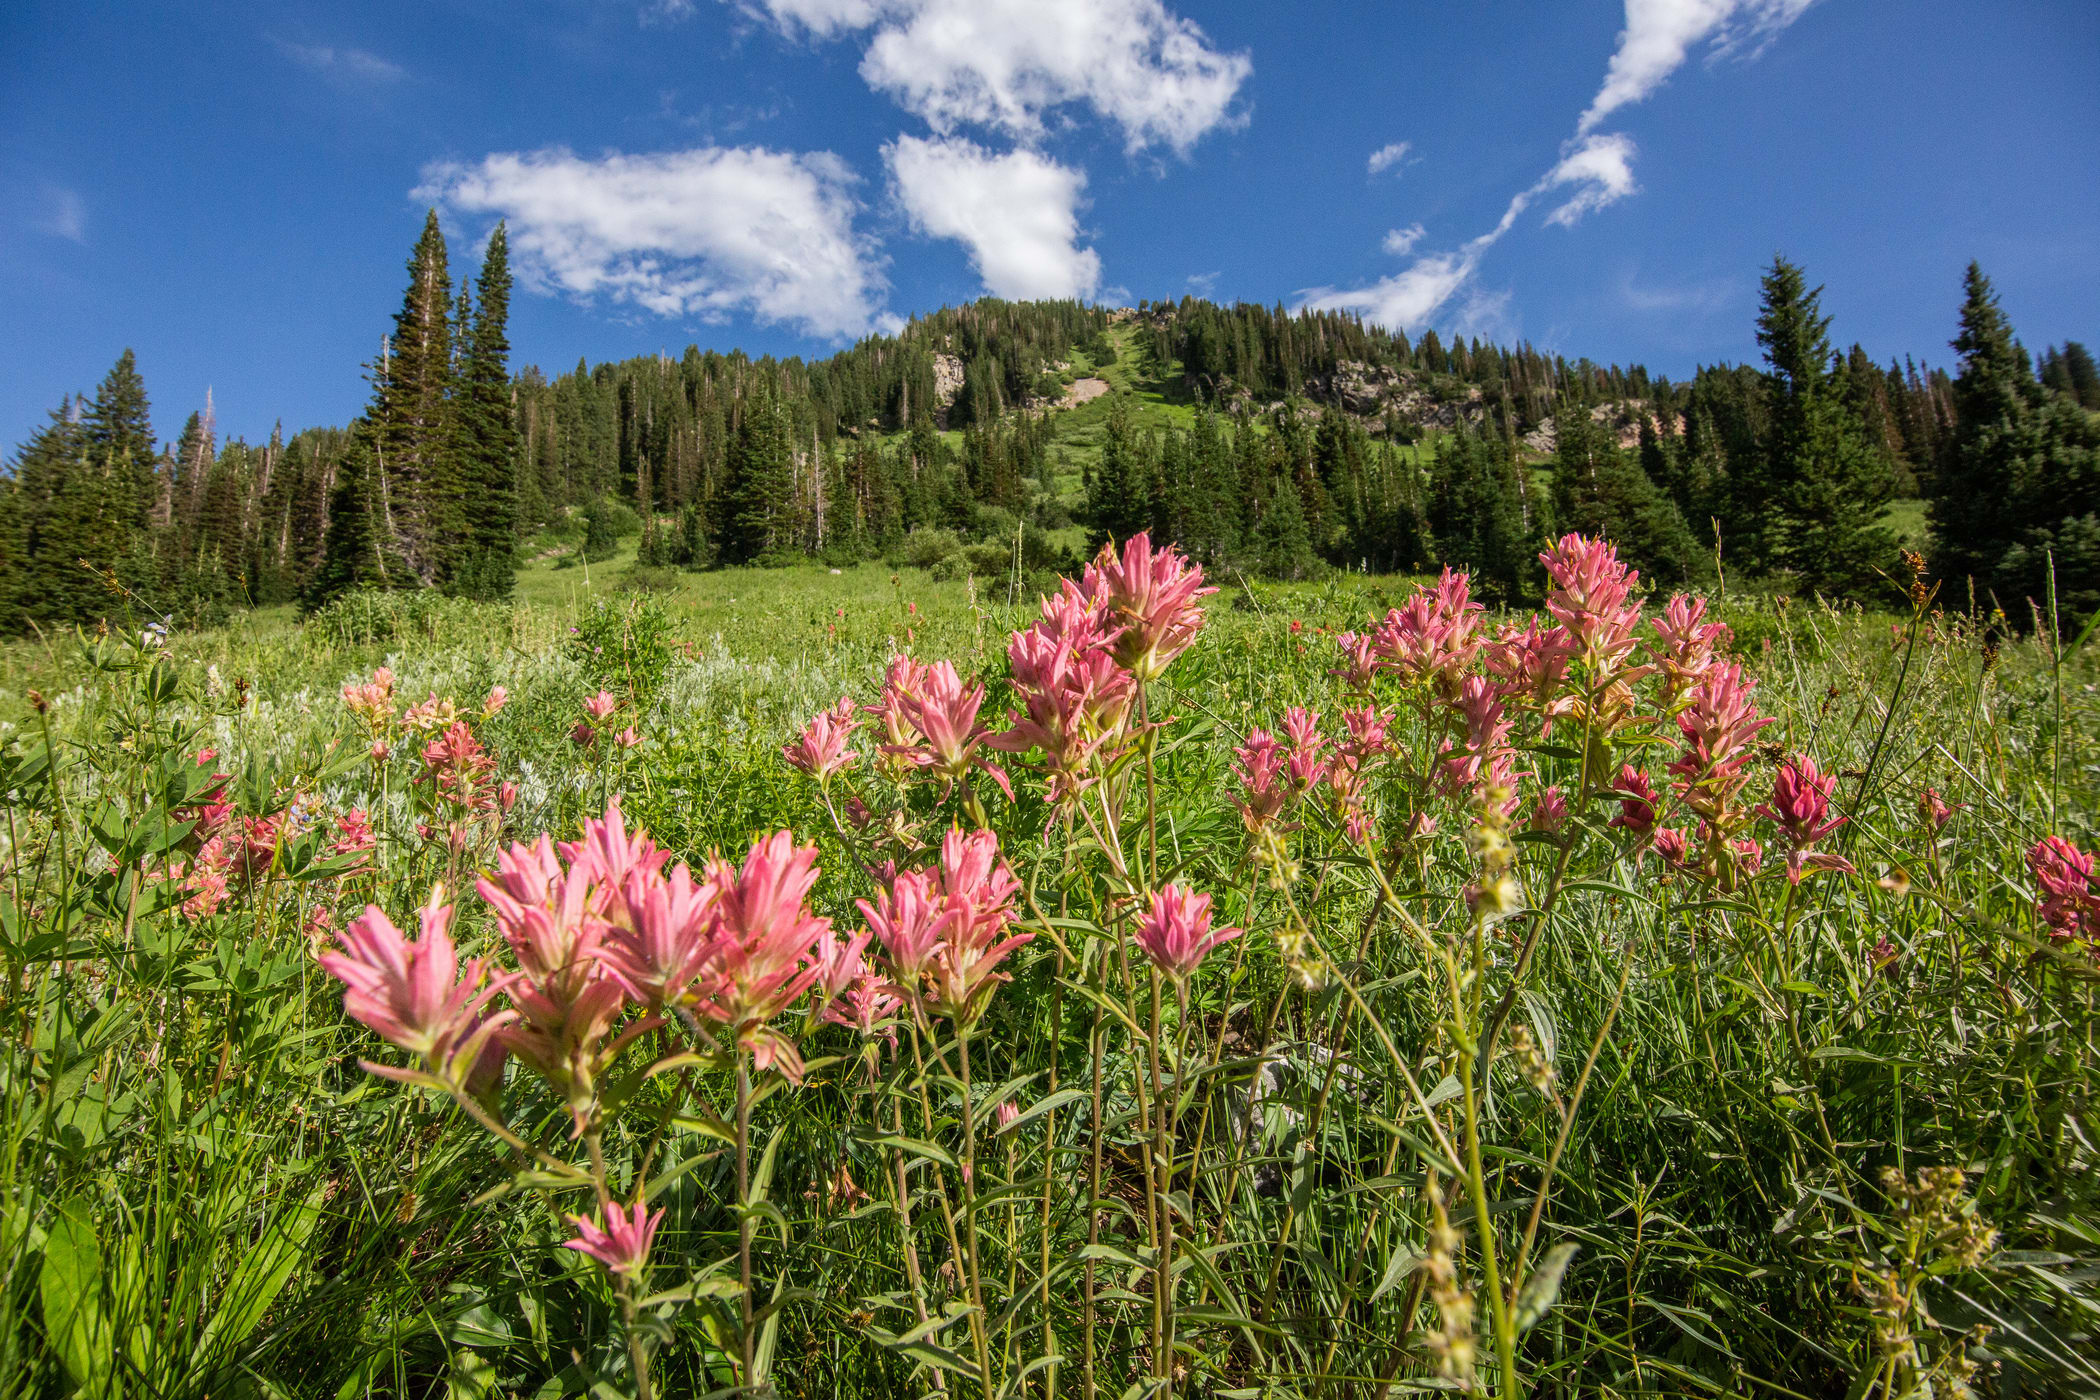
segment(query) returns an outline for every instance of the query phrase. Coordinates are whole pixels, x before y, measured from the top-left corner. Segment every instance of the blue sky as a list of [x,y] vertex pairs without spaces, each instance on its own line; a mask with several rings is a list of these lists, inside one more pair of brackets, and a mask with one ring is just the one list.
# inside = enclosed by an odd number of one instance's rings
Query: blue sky
[[1944,363],[1963,264],[1980,259],[2029,346],[2100,336],[2100,8],[2089,0],[1591,0],[1299,5],[1198,0],[458,0],[81,5],[12,0],[0,17],[0,444],[20,443],[67,391],[90,389],[123,347],[136,347],[164,438],[212,391],[222,431],[249,436],[353,417],[367,397],[361,374],[402,295],[404,260],[428,204],[440,205],[460,271],[501,216],[528,285],[513,304],[514,363],[559,368],[687,345],[822,355],[859,333],[984,291],[1125,301],[1182,295],[1346,306],[1413,331],[1427,324],[1685,376],[1698,364],[1753,358],[1756,274],[1780,250],[1822,282],[1840,341]]

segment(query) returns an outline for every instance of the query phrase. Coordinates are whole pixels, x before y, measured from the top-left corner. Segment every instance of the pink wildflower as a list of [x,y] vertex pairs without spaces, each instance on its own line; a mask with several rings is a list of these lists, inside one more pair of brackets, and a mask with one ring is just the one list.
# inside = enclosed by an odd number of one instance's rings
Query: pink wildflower
[[631,750],[639,746],[642,741],[641,736],[636,728],[630,725],[613,736],[613,743],[622,750]]
[[1935,835],[1941,832],[1957,808],[1946,803],[1936,789],[1928,787],[1919,795],[1918,808],[1920,815],[1930,826]]
[[1670,599],[1661,616],[1650,621],[1656,637],[1649,645],[1649,652],[1664,677],[1663,686],[1667,703],[1673,704],[1712,666],[1719,650],[1727,644],[1731,630],[1724,624],[1703,622],[1708,602],[1703,598],[1679,594]]
[[940,897],[931,874],[919,871],[905,871],[897,873],[877,895],[874,903],[860,899],[857,904],[886,955],[900,986],[914,988],[931,963],[957,913]]
[[714,954],[698,986],[697,1014],[729,1028],[738,1047],[751,1051],[755,1069],[777,1065],[790,1081],[799,1082],[803,1064],[792,1042],[766,1024],[804,993],[820,976],[816,953],[830,930],[830,919],[812,914],[805,901],[817,878],[816,847],[796,847],[792,834],[784,830],[754,842],[741,869],[717,859],[710,864],[709,880],[716,887],[719,922]]
[[1113,643],[1114,656],[1141,682],[1157,678],[1175,658],[1193,642],[1205,619],[1199,600],[1217,590],[1203,585],[1203,570],[1172,545],[1154,549],[1147,532],[1141,532],[1127,540],[1119,556],[1112,540],[1083,574],[1082,591],[1102,599],[1121,630]]
[[376,848],[376,837],[365,809],[354,807],[337,818],[337,835],[330,848],[331,854],[337,856],[363,855]]
[[996,835],[988,831],[963,832],[952,828],[943,838],[939,869],[939,887],[955,917],[950,920],[927,973],[929,1007],[965,1027],[974,1023],[997,984],[1009,978],[995,969],[1012,951],[1032,940],[1034,934],[1005,935],[1013,917],[1012,902],[1019,886],[999,854]]
[[496,685],[491,688],[486,697],[482,709],[482,719],[492,718],[507,705],[509,698],[507,688],[501,685]]
[[1008,653],[1013,683],[1027,714],[1011,716],[1011,729],[988,740],[990,747],[1013,753],[1041,750],[1050,779],[1052,801],[1074,798],[1092,782],[1095,757],[1122,737],[1133,692],[1132,676],[1117,663],[1112,647],[1123,629],[1110,626],[1101,600],[1087,596],[1067,579],[1056,596],[1043,599],[1041,619],[1010,637]]
[[1345,690],[1366,695],[1370,690],[1379,663],[1375,635],[1368,633],[1342,632],[1336,638],[1342,657],[1343,666],[1329,673],[1342,679]]
[[1560,687],[1576,647],[1565,626],[1542,628],[1534,615],[1523,628],[1506,624],[1485,648],[1485,665],[1506,697],[1524,697],[1537,705],[1546,703]]
[[688,866],[679,865],[663,876],[647,865],[631,869],[610,901],[609,916],[597,955],[603,968],[637,1002],[656,1008],[680,1003],[713,956],[716,927],[716,887],[712,881],[695,881]]
[[1751,693],[1756,682],[1744,680],[1736,663],[1714,663],[1691,688],[1688,704],[1676,719],[1687,745],[1677,761],[1669,766],[1681,798],[1689,808],[1725,831],[1733,828],[1740,817],[1734,801],[1748,779],[1747,767],[1754,755],[1753,745],[1759,733],[1775,720],[1759,716]]
[[665,1212],[661,1209],[652,1213],[646,1212],[644,1202],[637,1201],[626,1211],[616,1202],[603,1207],[604,1228],[578,1214],[568,1217],[578,1230],[577,1238],[563,1243],[565,1247],[593,1257],[616,1273],[638,1278],[645,1267],[653,1238]]
[[1153,964],[1176,982],[1184,981],[1216,947],[1239,937],[1244,930],[1234,927],[1212,927],[1210,894],[1193,892],[1181,884],[1171,883],[1151,896],[1149,910],[1136,929],[1136,941]]
[[2100,883],[2095,882],[2095,857],[2060,835],[2050,835],[2037,842],[2027,854],[2026,863],[2038,887],[2037,914],[2057,938],[2100,938]]
[[913,691],[899,692],[894,703],[903,720],[918,734],[921,742],[886,745],[884,751],[918,768],[927,769],[951,785],[975,767],[988,772],[1011,801],[1013,789],[1005,772],[979,752],[989,732],[977,719],[986,692],[981,682],[964,683],[950,662],[943,660],[928,668]]
[[1607,825],[1622,828],[1644,841],[1652,837],[1656,828],[1659,794],[1645,774],[1625,764],[1610,790],[1620,796],[1620,811]]
[[1482,646],[1478,634],[1481,605],[1470,600],[1470,577],[1446,567],[1434,587],[1419,587],[1402,607],[1390,611],[1374,637],[1382,668],[1394,672],[1407,684],[1428,683],[1445,696],[1454,696]]
[[1810,757],[1800,756],[1789,759],[1776,776],[1772,802],[1758,807],[1758,814],[1772,820],[1782,831],[1788,850],[1788,880],[1796,884],[1809,869],[1826,869],[1853,873],[1851,864],[1835,854],[1811,852],[1813,845],[1845,825],[1844,817],[1829,818],[1827,801],[1836,781],[1835,775],[1821,775]]
[[213,836],[202,844],[188,868],[184,885],[191,893],[181,906],[184,916],[191,919],[207,917],[217,912],[229,895],[229,876],[232,872],[234,858],[226,836]]
[[1691,845],[1690,834],[1682,828],[1661,828],[1653,833],[1653,848],[1669,866],[1681,872],[1692,870]]
[[[420,937],[411,942],[375,904],[348,925],[338,950],[321,956],[321,967],[345,984],[344,1011],[397,1047],[420,1056],[447,1082],[458,1083],[461,1070],[476,1078],[486,1069],[488,1038],[508,1017],[508,1012],[485,1021],[479,1013],[496,988],[486,985],[485,966],[475,959],[462,968],[449,932],[454,911],[436,887],[420,913]],[[367,1063],[366,1068],[385,1077],[408,1079],[413,1073]]]
[[1287,753],[1283,745],[1265,730],[1256,727],[1235,751],[1234,771],[1246,791],[1240,806],[1244,822],[1250,831],[1258,831],[1279,815],[1292,794],[1289,784],[1278,781],[1284,769]]
[[584,712],[589,722],[596,726],[602,726],[608,720],[618,707],[618,700],[607,690],[602,689],[584,702]]
[[1529,826],[1534,830],[1549,833],[1557,833],[1564,826],[1568,815],[1567,804],[1562,790],[1557,784],[1542,791],[1534,804]]
[[820,782],[827,780],[860,755],[846,746],[859,723],[858,708],[850,697],[842,697],[832,709],[821,711],[810,721],[797,741],[784,747],[782,751],[789,763]]
[[1615,675],[1634,646],[1641,605],[1627,600],[1639,576],[1620,562],[1614,547],[1604,541],[1568,533],[1538,557],[1551,579],[1546,598],[1547,611],[1565,628],[1577,652],[1598,675]]
[[994,1134],[1006,1132],[1019,1117],[1019,1108],[1010,1100],[1001,1100],[994,1110]]
[[1291,707],[1284,713],[1283,728],[1291,744],[1284,761],[1291,788],[1301,794],[1320,782],[1326,773],[1329,761],[1323,754],[1328,742],[1318,731],[1319,714],[1300,707]]
[[[864,1037],[874,1036],[902,1007],[903,1003],[892,984],[868,968],[863,960],[860,974],[821,1013],[820,1020],[855,1031]],[[888,1033],[894,1042],[894,1029]]]
[[394,678],[389,668],[381,667],[374,671],[371,681],[366,683],[347,683],[341,687],[340,694],[347,707],[375,729],[392,719],[394,712],[393,694]]

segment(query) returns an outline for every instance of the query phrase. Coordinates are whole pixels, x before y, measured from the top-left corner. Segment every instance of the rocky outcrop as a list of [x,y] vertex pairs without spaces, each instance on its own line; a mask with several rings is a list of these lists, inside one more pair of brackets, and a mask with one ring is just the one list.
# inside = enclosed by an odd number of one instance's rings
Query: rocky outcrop
[[935,405],[938,410],[944,411],[953,404],[964,383],[964,368],[960,358],[950,354],[937,352],[932,356],[935,388]]

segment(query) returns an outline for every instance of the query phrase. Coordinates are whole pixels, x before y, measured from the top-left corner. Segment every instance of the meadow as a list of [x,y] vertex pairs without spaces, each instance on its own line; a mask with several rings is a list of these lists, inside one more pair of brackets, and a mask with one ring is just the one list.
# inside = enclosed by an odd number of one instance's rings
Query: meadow
[[2100,1218],[2094,1144],[2100,677],[2087,636],[1964,617],[1919,586],[1898,615],[1745,592],[1700,603],[1648,594],[1592,542],[1556,546],[1545,614],[1476,611],[1460,578],[1194,579],[1173,556],[1115,558],[1048,602],[1029,581],[862,567],[719,571],[631,592],[625,563],[524,569],[511,605],[357,594],[306,620],[262,610],[211,632],[47,636],[0,659],[0,794],[5,797],[0,1389],[17,1396],[1155,1396],[2100,1394]]

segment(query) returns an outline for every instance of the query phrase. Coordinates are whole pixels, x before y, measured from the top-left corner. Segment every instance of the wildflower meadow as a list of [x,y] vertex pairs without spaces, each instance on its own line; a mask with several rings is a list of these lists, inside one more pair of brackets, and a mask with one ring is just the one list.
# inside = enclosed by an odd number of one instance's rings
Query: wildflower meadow
[[861,570],[736,575],[748,598],[683,611],[643,595],[496,606],[357,593],[286,633],[112,631],[10,652],[4,701],[4,1187],[0,1187],[0,1386],[8,1395],[204,1397],[1380,1397],[1419,1393],[1867,1397],[2100,1394],[2100,1193],[2095,1176],[2100,718],[2089,637],[2058,618],[2019,633],[1915,585],[1902,613],[1652,590],[1607,541],[1569,534],[1545,550],[1542,613],[1488,611],[1463,573],[1279,587],[1218,578],[1139,533],[1037,599]]

